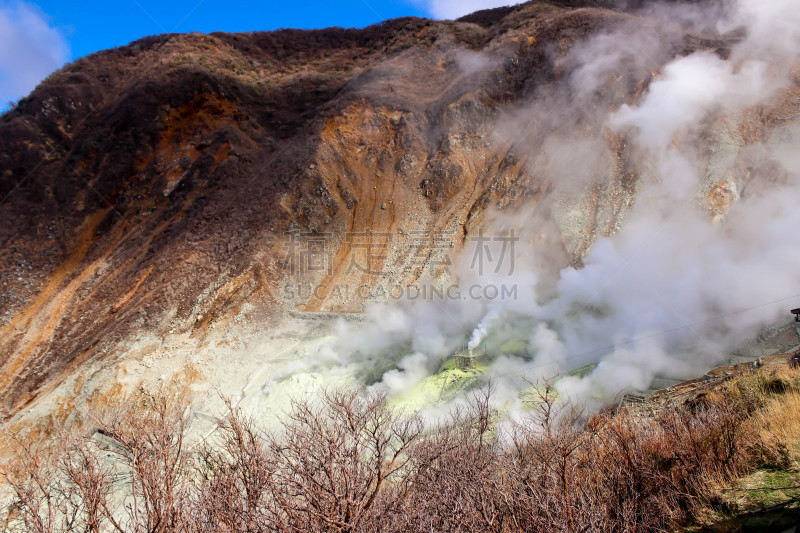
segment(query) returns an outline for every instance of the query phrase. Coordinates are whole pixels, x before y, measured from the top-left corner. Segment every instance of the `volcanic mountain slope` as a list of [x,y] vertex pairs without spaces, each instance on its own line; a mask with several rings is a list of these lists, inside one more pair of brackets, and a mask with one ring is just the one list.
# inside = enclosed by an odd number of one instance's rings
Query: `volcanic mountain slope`
[[[553,1],[480,12],[455,22],[402,18],[360,30],[335,29],[238,34],[174,34],[152,37],[78,60],[54,74],[0,119],[0,358],[0,413],[8,418],[88,362],[125,354],[125,341],[141,330],[161,335],[177,331],[201,338],[210,326],[242,319],[278,325],[287,310],[358,311],[364,298],[332,299],[325,289],[303,296],[283,290],[299,278],[313,286],[375,287],[386,281],[401,287],[448,274],[434,252],[441,235],[451,236],[456,251],[483,226],[488,210],[513,210],[524,203],[549,213],[554,182],[546,166],[534,160],[547,135],[565,124],[526,124],[514,136],[496,127],[546,91],[555,91],[567,67],[560,61],[579,40],[618,25],[653,25],[643,16],[586,3]],[[540,236],[555,243],[560,263],[578,265],[596,237],[614,233],[635,197],[639,173],[630,162],[624,137],[608,132],[605,147],[611,162],[589,189],[576,192]],[[794,120],[798,113],[796,83],[782,100],[720,125],[726,134],[708,138],[710,160],[722,151],[737,153],[760,140],[777,121]],[[635,101],[651,82],[661,57],[649,65],[631,61],[630,69],[610,75],[598,99],[615,106]],[[666,51],[672,57],[701,49],[724,57],[737,37],[684,33]],[[311,239],[330,256],[320,268],[300,268],[308,258],[289,254],[297,238]],[[709,209],[721,217],[735,194],[719,174],[709,186]],[[383,239],[368,268],[351,268],[364,260],[361,238],[369,231]],[[770,180],[782,179],[766,162],[754,171]],[[754,170],[747,159],[733,157],[741,172]],[[594,128],[589,118],[568,128]]]

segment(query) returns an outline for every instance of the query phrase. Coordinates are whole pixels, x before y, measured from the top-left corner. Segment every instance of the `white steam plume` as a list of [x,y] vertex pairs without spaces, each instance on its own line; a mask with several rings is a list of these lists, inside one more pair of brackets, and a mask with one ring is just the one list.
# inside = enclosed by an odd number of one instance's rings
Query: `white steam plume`
[[[643,26],[625,25],[575,44],[556,64],[564,72],[561,81],[541,89],[527,107],[508,111],[509,119],[497,125],[497,139],[525,151],[531,175],[547,178],[554,191],[549,201],[511,213],[498,213],[490,226],[495,234],[512,226],[522,230],[515,272],[510,276],[479,274],[469,267],[472,250],[466,251],[455,271],[461,285],[515,284],[517,299],[488,301],[460,300],[408,302],[398,306],[381,306],[355,335],[349,328],[330,349],[355,365],[365,354],[399,350],[404,356],[375,385],[399,395],[434,371],[441,361],[468,339],[471,350],[486,342],[490,352],[523,338],[525,349],[513,349],[495,358],[488,369],[504,399],[518,403],[518,393],[533,380],[594,363],[598,365],[584,377],[566,377],[557,384],[563,395],[582,403],[603,402],[627,390],[648,388],[655,377],[683,377],[719,362],[729,349],[785,315],[789,297],[800,292],[800,157],[796,156],[800,135],[796,110],[785,126],[765,124],[761,118],[798,91],[791,73],[800,56],[800,13],[790,1],[738,0],[722,13],[718,7],[668,5],[648,7]],[[565,250],[552,244],[554,231],[568,238],[569,223],[582,229],[585,214],[568,207],[583,199],[589,186],[609,181],[619,170],[621,149],[637,179],[628,192],[629,200],[586,250]],[[718,28],[730,53],[701,51],[673,58],[688,29],[700,32]],[[649,81],[633,99],[625,76]],[[485,59],[465,56],[468,70],[484,68]],[[718,186],[724,206],[710,207],[712,188]],[[581,267],[564,266],[569,256],[580,255]],[[746,138],[741,126],[762,129]]]

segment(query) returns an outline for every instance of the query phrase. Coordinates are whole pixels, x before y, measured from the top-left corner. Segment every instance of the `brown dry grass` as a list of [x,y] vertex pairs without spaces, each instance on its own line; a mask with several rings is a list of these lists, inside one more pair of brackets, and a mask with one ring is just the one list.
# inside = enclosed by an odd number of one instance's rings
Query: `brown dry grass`
[[800,452],[800,391],[793,390],[778,397],[772,399],[759,414],[757,423],[762,429],[761,436],[766,440],[774,436],[778,441],[787,445],[797,457]]

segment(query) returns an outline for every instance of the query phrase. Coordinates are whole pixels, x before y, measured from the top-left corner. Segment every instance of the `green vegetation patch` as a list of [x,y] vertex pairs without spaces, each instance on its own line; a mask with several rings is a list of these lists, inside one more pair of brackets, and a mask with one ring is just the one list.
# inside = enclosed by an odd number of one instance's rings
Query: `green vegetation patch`
[[741,479],[735,488],[728,496],[731,500],[735,500],[739,508],[748,509],[758,509],[768,507],[791,499],[800,496],[800,473],[778,470],[761,469],[748,476]]

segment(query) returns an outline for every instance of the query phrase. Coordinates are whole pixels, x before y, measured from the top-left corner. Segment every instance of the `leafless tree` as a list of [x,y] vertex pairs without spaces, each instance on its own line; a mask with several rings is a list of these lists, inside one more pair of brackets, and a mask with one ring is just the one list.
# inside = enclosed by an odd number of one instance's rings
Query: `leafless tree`
[[491,404],[492,388],[488,387],[475,393],[467,404],[454,408],[448,418],[429,431],[413,447],[410,468],[405,480],[400,520],[392,526],[394,531],[498,531],[502,529],[502,517],[497,502],[493,482],[496,465],[496,431]]
[[118,520],[114,505],[115,492],[113,486],[115,473],[112,465],[102,457],[102,451],[99,447],[97,441],[74,431],[63,431],[62,436],[63,450],[59,457],[58,466],[68,488],[66,502],[66,516],[74,518],[67,524],[67,530],[89,533],[100,533],[106,525],[122,533],[123,529]]
[[184,441],[188,416],[188,398],[163,389],[151,394],[143,391],[124,400],[93,419],[101,436],[100,448],[105,452],[113,455],[121,472],[127,479],[128,490],[125,499],[127,521],[123,525],[126,531],[135,532],[158,533],[181,531],[185,528],[184,517],[188,506],[189,456],[184,448]]
[[580,422],[580,412],[571,405],[560,401],[550,381],[533,384],[533,405],[527,416],[514,421],[509,432],[508,445],[503,451],[499,472],[503,501],[510,521],[515,529],[531,530],[568,531],[572,532],[595,528],[598,516],[592,505],[582,475],[589,457],[585,450],[591,435]]
[[269,436],[270,497],[274,507],[273,526],[283,531],[328,531],[345,532],[365,530],[366,524],[377,524],[381,518],[375,515],[382,491],[402,475],[409,461],[409,447],[421,436],[422,424],[417,417],[399,417],[387,406],[385,394],[372,393],[363,398],[356,391],[330,390],[322,393],[321,402],[295,401],[285,422],[283,434]]
[[14,496],[12,506],[18,517],[12,522],[11,530],[42,533],[52,533],[57,531],[64,503],[64,493],[52,484],[57,475],[56,456],[52,444],[34,441],[28,442],[17,436],[10,439],[14,454],[12,461],[8,461],[0,470],[0,480],[10,488]]
[[316,399],[295,401],[277,433],[264,433],[256,421],[226,400],[228,410],[214,438],[187,452],[185,444],[188,398],[162,389],[152,394],[141,391],[88,417],[96,432],[59,432],[58,444],[14,437],[16,456],[0,470],[0,478],[15,495],[7,531],[50,533],[143,532],[358,532],[453,531],[457,532],[560,531],[648,532],[666,530],[687,519],[716,486],[749,471],[760,457],[756,434],[747,421],[759,404],[757,399],[727,395],[685,405],[667,405],[651,413],[625,408],[588,415],[559,399],[550,382],[533,387],[537,395],[526,415],[510,421],[492,408],[492,386],[476,391],[468,402],[457,405],[443,421],[424,427],[419,417],[400,415],[388,406],[385,395],[343,390],[326,390]]
[[192,528],[200,533],[209,530],[236,532],[254,532],[271,530],[270,492],[269,487],[272,481],[265,439],[252,418],[247,417],[227,399],[223,398],[228,410],[217,431],[218,439],[206,444],[199,450],[197,467],[198,485],[193,510]]

